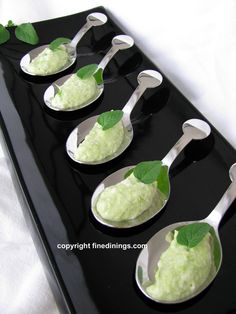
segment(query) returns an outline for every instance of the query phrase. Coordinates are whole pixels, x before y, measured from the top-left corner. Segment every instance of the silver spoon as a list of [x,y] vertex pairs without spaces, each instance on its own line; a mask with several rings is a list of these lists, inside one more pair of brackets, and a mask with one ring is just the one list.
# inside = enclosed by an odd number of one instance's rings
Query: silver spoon
[[141,291],[149,298],[157,302],[162,303],[175,304],[184,302],[196,296],[209,286],[216,276],[220,268],[222,261],[222,248],[218,230],[219,225],[224,215],[236,197],[236,163],[231,166],[229,171],[229,175],[232,182],[214,209],[205,219],[197,221],[197,222],[204,222],[209,224],[212,228],[210,232],[213,238],[214,252],[214,269],[203,285],[193,294],[180,300],[174,301],[165,301],[153,299],[146,293],[145,284],[153,282],[158,262],[162,253],[167,249],[169,245],[165,238],[168,233],[179,227],[196,222],[195,221],[181,222],[172,224],[162,229],[153,236],[148,242],[146,247],[141,252],[137,260],[135,275],[136,281]]
[[[103,92],[104,88],[104,84],[102,83],[98,85],[97,84],[97,88],[96,92],[93,96],[93,97],[83,104],[76,107],[64,109],[63,108],[61,109],[54,106],[52,106],[52,100],[55,96],[58,91],[60,86],[64,84],[73,74],[69,74],[57,80],[48,87],[44,94],[44,102],[46,106],[53,110],[58,111],[72,111],[84,108],[96,101],[101,95]],[[101,61],[99,65],[98,64],[98,69],[102,68],[102,72],[103,72],[106,66],[116,53],[120,50],[124,50],[129,48],[133,46],[134,42],[132,38],[130,36],[124,35],[117,35],[119,36],[115,36],[112,40],[112,46],[110,49]]]
[[37,76],[46,76],[59,73],[65,70],[71,66],[76,61],[77,53],[76,48],[78,44],[81,39],[87,32],[91,27],[95,26],[99,26],[104,24],[107,22],[107,18],[105,14],[95,12],[90,14],[89,14],[86,19],[87,20],[84,26],[77,33],[69,44],[65,45],[70,56],[69,61],[64,67],[57,71],[53,73],[45,75],[40,75],[29,72],[27,68],[28,68],[29,63],[42,52],[45,48],[49,47],[49,45],[45,45],[38,47],[34,49],[29,52],[21,59],[20,64],[22,71],[30,75]]
[[130,118],[131,113],[137,102],[147,88],[152,88],[156,87],[160,85],[162,81],[162,77],[160,73],[156,71],[150,70],[146,70],[139,73],[137,80],[138,80],[138,85],[137,87],[126,104],[122,109],[124,113],[122,119],[124,130],[124,138],[122,143],[117,151],[113,154],[101,160],[92,162],[85,162],[75,159],[74,154],[77,148],[84,139],[85,137],[90,131],[96,122],[99,115],[94,116],[87,119],[78,125],[70,134],[66,143],[66,150],[69,156],[73,160],[78,163],[90,165],[96,165],[105,163],[117,157],[125,151],[132,141],[133,137],[133,129],[132,124]]
[[[95,190],[93,194],[91,202],[91,206],[92,212],[96,220],[104,225],[115,228],[129,228],[137,226],[149,220],[162,210],[169,199],[169,195],[165,196],[158,193],[158,196],[151,206],[145,211],[135,219],[129,220],[119,221],[121,222],[106,220],[100,216],[96,209],[96,204],[98,200],[99,196],[105,188],[116,184],[120,182],[124,179],[124,175],[131,169],[135,166],[131,166],[125,167],[117,171],[110,175],[101,182]],[[168,153],[162,160],[163,165],[168,166],[168,172],[171,165],[176,158],[185,147],[191,140],[200,140],[205,138],[210,135],[211,130],[209,125],[205,122],[201,120],[197,119],[191,119],[184,122],[182,127],[183,131],[183,135],[181,137],[173,147]]]

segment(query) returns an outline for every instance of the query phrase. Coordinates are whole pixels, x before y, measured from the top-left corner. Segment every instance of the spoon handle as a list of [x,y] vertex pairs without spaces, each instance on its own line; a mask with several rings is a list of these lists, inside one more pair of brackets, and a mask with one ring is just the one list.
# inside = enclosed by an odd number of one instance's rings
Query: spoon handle
[[230,169],[230,171],[229,171],[232,182],[229,186],[225,193],[223,195],[218,203],[214,209],[204,220],[214,227],[216,229],[218,229],[218,227],[224,215],[236,197],[236,179],[235,181],[236,175],[236,164],[233,164]]
[[75,49],[81,39],[87,32],[90,28],[94,26],[98,26],[102,25],[106,23],[107,19],[106,15],[105,15],[101,13],[94,12],[94,13],[89,14],[86,19],[87,20],[85,24],[77,33],[72,40],[70,44],[70,46],[71,46]]
[[205,121],[198,119],[192,119],[185,121],[182,126],[183,134],[181,137],[178,141],[167,154],[162,160],[162,162],[170,168],[171,165],[179,154],[186,146],[191,140],[201,140],[207,137],[208,137],[211,132],[211,129],[209,125]]
[[179,140],[176,143],[162,160],[163,164],[165,164],[169,169],[171,165],[180,153],[189,143],[192,139],[188,134],[183,134]]
[[147,87],[141,84],[139,85],[138,85],[132,94],[125,106],[123,107],[122,112],[123,110],[125,117],[126,115],[130,117],[131,113],[134,108],[136,104],[147,88]]
[[122,111],[124,112],[124,117],[126,117],[129,121],[130,119],[130,115],[136,104],[147,88],[153,88],[159,86],[162,82],[162,76],[159,72],[152,70],[146,70],[141,72],[140,72],[137,79],[139,84],[124,107],[123,107]]
[[79,42],[82,38],[92,26],[91,24],[87,22],[77,33],[72,40],[70,44],[73,48],[77,48],[75,47],[77,46]]
[[124,35],[117,35],[119,36],[115,36],[112,40],[112,46],[110,49],[101,61],[98,66],[99,69],[100,67],[103,71],[107,65],[114,56],[119,50],[124,50],[129,48],[133,46],[134,42],[132,38],[130,36]]
[[101,61],[98,66],[98,68],[100,68],[104,71],[105,68],[110,61],[113,57],[118,51],[117,47],[113,47],[113,45],[106,54]]

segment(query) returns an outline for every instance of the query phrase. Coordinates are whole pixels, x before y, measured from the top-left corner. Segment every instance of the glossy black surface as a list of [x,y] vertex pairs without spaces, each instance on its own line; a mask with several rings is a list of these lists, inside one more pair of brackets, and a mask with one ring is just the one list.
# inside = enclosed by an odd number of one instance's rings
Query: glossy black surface
[[[65,142],[71,130],[81,121],[88,117],[113,108],[122,108],[137,84],[136,77],[142,69],[157,69],[142,53],[137,47],[118,53],[105,72],[105,92],[97,102],[84,110],[71,113],[55,113],[44,107],[43,94],[52,81],[60,77],[59,75],[49,78],[36,79],[25,75],[20,71],[19,62],[21,58],[32,47],[18,41],[13,37],[10,42],[0,46],[0,92],[1,124],[24,191],[31,207],[31,212],[42,237],[46,249],[72,312],[84,314],[103,313],[115,314],[188,313],[194,314],[205,313],[235,313],[236,309],[235,286],[236,244],[234,237],[236,222],[235,203],[231,206],[220,227],[223,250],[223,264],[218,276],[209,289],[191,301],[177,306],[160,305],[148,300],[139,292],[134,280],[134,269],[139,250],[82,250],[67,251],[57,249],[57,243],[109,243],[145,243],[156,232],[167,225],[179,221],[201,219],[209,214],[229,184],[228,168],[236,161],[236,151],[213,129],[212,135],[202,142],[192,143],[176,161],[171,171],[171,196],[165,210],[153,220],[135,229],[127,231],[115,231],[97,224],[90,213],[90,200],[95,187],[108,175],[122,167],[138,163],[143,160],[161,159],[178,139],[181,134],[182,123],[189,118],[204,118],[165,77],[162,86],[156,90],[147,91],[138,104],[133,114],[135,125],[135,134],[133,143],[125,153],[114,161],[102,166],[90,167],[78,166],[68,159],[65,150]],[[79,67],[89,63],[98,63],[109,47],[111,39],[114,35],[124,33],[110,20],[103,26],[95,28],[84,37],[79,45],[77,66],[65,72],[70,73]],[[40,44],[45,44],[57,37],[72,37],[83,24],[88,13],[95,11],[105,11],[100,7],[93,10],[58,19],[38,23],[34,23],[40,37]]]

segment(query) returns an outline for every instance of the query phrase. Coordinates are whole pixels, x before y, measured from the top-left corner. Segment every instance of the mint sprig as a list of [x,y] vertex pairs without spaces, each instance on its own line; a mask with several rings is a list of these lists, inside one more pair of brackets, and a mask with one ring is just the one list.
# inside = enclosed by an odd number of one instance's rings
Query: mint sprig
[[140,163],[134,168],[133,173],[136,178],[142,182],[146,184],[150,184],[156,181],[158,176],[159,176],[161,170],[162,162],[160,161],[146,161]]
[[96,64],[90,64],[88,65],[87,65],[79,69],[76,73],[77,76],[81,79],[86,79],[94,75],[98,68],[98,65]]
[[102,128],[104,131],[111,128],[115,125],[122,119],[123,115],[123,111],[121,110],[110,110],[112,111],[105,112],[99,115],[97,121],[102,127]]
[[178,230],[177,241],[180,244],[185,246],[189,248],[193,248],[194,247],[201,242],[208,232],[210,231],[211,227],[208,223],[193,223],[182,227]]
[[15,31],[15,35],[18,40],[19,38],[19,40],[27,43],[33,45],[37,44],[39,42],[39,38],[36,31],[34,27],[31,23],[23,23],[17,26],[14,24],[12,20],[9,20],[5,28],[2,24],[0,24],[0,44],[2,44],[6,42],[10,39],[10,33],[6,28],[7,27],[11,27],[16,26]]
[[7,27],[12,27],[16,26],[12,20],[8,20],[8,22],[6,26]]
[[79,69],[76,73],[76,74],[81,80],[86,79],[92,76],[94,77],[98,85],[102,84],[103,82],[103,72],[102,68],[99,68],[97,64],[89,64]]
[[168,172],[168,168],[165,164],[164,166],[161,161],[146,161],[138,164],[133,168],[129,169],[125,174],[124,177],[125,179],[131,175],[133,173],[136,178],[140,181],[146,184],[150,184],[155,182],[157,183],[157,187],[166,197],[166,199],[169,195],[170,191],[170,186]]
[[17,38],[18,39],[22,41],[32,45],[36,45],[39,41],[39,38],[36,31],[34,27],[31,23],[25,23],[18,25],[15,30],[15,35]]
[[63,44],[67,44],[71,42],[72,41],[68,38],[62,37],[58,37],[60,38],[57,38],[54,40],[49,44],[49,47],[52,51],[56,50],[59,46]]
[[0,44],[2,44],[6,42],[10,39],[10,33],[1,23],[0,26]]

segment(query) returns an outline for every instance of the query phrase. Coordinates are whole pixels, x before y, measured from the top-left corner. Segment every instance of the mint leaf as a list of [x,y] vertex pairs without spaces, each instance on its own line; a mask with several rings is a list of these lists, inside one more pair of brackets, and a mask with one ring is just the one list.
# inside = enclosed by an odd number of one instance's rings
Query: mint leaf
[[134,176],[142,182],[146,184],[149,184],[155,182],[160,173],[161,169],[162,163],[161,161],[145,161],[147,162],[142,162],[137,165],[133,170]]
[[49,44],[49,48],[53,51],[56,50],[59,46],[63,44],[67,44],[71,42],[72,41],[68,38],[62,37],[60,37],[54,40]]
[[124,177],[125,179],[130,176],[133,172],[134,168],[129,169],[125,174]]
[[90,64],[81,68],[76,72],[77,76],[81,79],[86,79],[92,76],[94,77],[98,85],[102,84],[103,82],[103,72],[102,68],[98,68],[98,65],[96,64]]
[[170,192],[170,185],[168,173],[168,166],[162,165],[161,169],[160,170],[159,175],[157,177],[157,186],[160,191],[167,197],[169,196]]
[[23,23],[16,27],[15,32],[15,34],[17,38],[18,39],[29,44],[34,45],[38,43],[39,41],[39,39],[36,31],[34,27],[31,23]]
[[81,68],[76,72],[77,76],[81,79],[86,79],[94,75],[98,68],[98,65],[96,64],[90,64],[88,65],[87,65]]
[[177,242],[180,244],[185,246],[189,248],[195,247],[198,243],[200,243],[209,231],[210,231],[211,227],[208,223],[193,223],[182,227],[179,229],[177,237]]
[[6,26],[7,27],[12,27],[16,26],[13,22],[12,20],[9,20]]
[[125,179],[126,178],[133,172],[135,177],[142,182],[146,184],[150,184],[156,181],[157,183],[157,188],[167,197],[169,196],[170,190],[170,186],[168,172],[168,167],[164,165],[163,165],[161,161],[145,161],[147,162],[142,162],[138,164],[135,168],[130,169],[125,175]]
[[99,68],[93,75],[98,85],[103,84],[103,72],[102,68]]
[[122,119],[123,115],[123,111],[121,110],[110,110],[112,111],[105,112],[99,115],[97,122],[101,125],[103,130],[106,130],[113,127],[115,125]]
[[8,30],[1,24],[0,25],[0,44],[2,44],[6,42],[10,39],[10,34]]

